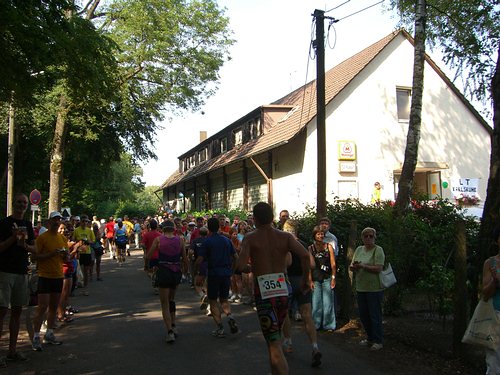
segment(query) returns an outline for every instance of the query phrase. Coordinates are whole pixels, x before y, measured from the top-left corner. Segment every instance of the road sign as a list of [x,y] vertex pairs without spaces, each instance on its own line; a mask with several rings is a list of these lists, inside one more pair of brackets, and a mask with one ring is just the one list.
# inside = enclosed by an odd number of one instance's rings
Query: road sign
[[32,205],[38,205],[41,201],[41,192],[36,189],[35,189],[30,193],[29,198]]

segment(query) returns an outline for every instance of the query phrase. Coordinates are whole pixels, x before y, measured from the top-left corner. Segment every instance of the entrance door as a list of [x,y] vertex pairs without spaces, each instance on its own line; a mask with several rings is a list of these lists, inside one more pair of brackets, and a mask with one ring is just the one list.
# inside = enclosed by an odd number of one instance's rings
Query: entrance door
[[440,171],[437,171],[433,172],[428,172],[427,180],[428,184],[428,194],[430,199],[437,199],[437,198],[442,196],[441,187],[441,176]]
[[[438,197],[442,196],[441,185],[441,171],[423,171],[417,169],[414,176],[413,183],[413,190],[412,195],[415,197],[424,195],[429,199],[435,199]],[[394,189],[395,197],[397,197],[398,191],[398,185],[400,178],[400,171],[394,171]]]

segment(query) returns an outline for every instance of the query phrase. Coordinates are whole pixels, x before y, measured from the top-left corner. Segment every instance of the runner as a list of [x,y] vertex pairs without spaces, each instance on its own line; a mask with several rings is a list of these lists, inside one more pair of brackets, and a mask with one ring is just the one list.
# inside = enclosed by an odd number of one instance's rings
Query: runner
[[[241,252],[237,264],[237,269],[246,272],[253,271],[256,280],[254,291],[257,310],[262,331],[267,344],[272,374],[288,374],[288,364],[282,350],[281,330],[288,310],[288,299],[289,291],[288,284],[285,279],[287,255],[289,251],[297,255],[301,263],[303,275],[301,282],[302,291],[306,294],[310,289],[309,279],[310,259],[305,248],[289,233],[273,228],[273,210],[269,204],[261,202],[253,207],[254,218],[257,229],[247,234],[243,239]],[[251,268],[248,263],[250,258],[252,262]]]
[[117,221],[117,228],[115,229],[114,240],[117,250],[117,258],[119,266],[122,266],[123,262],[125,262],[125,254],[128,243],[128,237],[126,228],[123,223],[119,218]]
[[171,221],[164,221],[161,225],[163,235],[154,239],[153,243],[147,254],[149,259],[156,250],[159,254],[158,265],[158,285],[163,319],[167,330],[166,343],[174,343],[177,335],[175,327],[175,315],[176,311],[175,296],[176,289],[181,280],[182,275],[181,264],[181,259],[187,267],[187,259],[185,250],[184,237],[174,236],[174,223]]
[[[196,273],[194,277],[199,276],[204,280],[200,283],[203,285],[195,285],[195,292],[199,295],[201,303],[200,306],[200,310],[206,310],[207,315],[211,315],[208,303],[208,298],[206,292],[206,286],[207,266],[207,262],[203,261],[199,266],[197,274]],[[194,260],[197,259],[204,241],[206,240],[208,233],[208,229],[205,227],[200,227],[199,232],[200,236],[191,241],[190,245],[190,249],[193,253]],[[194,272],[195,266],[193,266],[193,274]]]
[[[295,254],[290,253],[292,262],[288,267],[287,272],[292,289],[292,293],[290,297],[290,308],[294,301],[298,306],[298,310],[300,311],[301,319],[304,323],[306,333],[312,346],[312,358],[311,367],[320,367],[322,354],[319,350],[317,339],[317,332],[312,317],[312,295],[311,290],[304,294],[301,290],[300,285],[302,278],[302,271],[300,262]],[[283,327],[284,341],[284,350],[289,353],[292,352],[291,325],[288,313]],[[298,242],[306,249],[307,244],[301,241],[297,236],[297,222],[289,219],[283,224],[283,231],[291,233]],[[309,253],[310,265],[311,270],[315,267],[315,262],[311,253]],[[313,285],[312,278],[308,282]],[[311,272],[309,272],[309,278],[311,278]]]
[[200,266],[205,259],[208,263],[207,280],[207,292],[212,316],[217,327],[212,333],[213,336],[221,338],[225,337],[224,329],[222,324],[221,309],[226,314],[231,333],[234,334],[239,332],[239,328],[231,314],[231,308],[228,301],[230,285],[230,279],[233,272],[233,265],[237,258],[235,250],[230,240],[219,233],[219,220],[215,218],[209,218],[208,224],[209,235],[201,247],[199,254],[195,263],[195,273],[196,277],[195,284],[202,287],[203,279],[199,274]]

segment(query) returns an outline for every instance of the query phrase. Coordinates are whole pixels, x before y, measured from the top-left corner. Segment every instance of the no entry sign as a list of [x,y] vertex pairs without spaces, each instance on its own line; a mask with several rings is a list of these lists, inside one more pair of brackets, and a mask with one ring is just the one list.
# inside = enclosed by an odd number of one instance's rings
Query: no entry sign
[[41,192],[36,189],[35,189],[30,193],[29,198],[32,205],[38,205],[41,201]]

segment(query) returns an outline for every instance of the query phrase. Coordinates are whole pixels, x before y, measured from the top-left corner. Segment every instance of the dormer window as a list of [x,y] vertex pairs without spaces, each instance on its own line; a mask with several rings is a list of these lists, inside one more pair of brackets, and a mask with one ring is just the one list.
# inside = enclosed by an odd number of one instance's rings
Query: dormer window
[[207,159],[207,148],[204,148],[198,152],[198,159],[200,163],[206,161]]
[[259,137],[262,133],[262,129],[261,125],[260,118],[256,118],[249,122],[248,127],[249,125],[249,129],[250,139],[255,139]]
[[242,129],[238,129],[233,132],[234,138],[234,145],[237,146],[244,144],[243,143],[243,131]]
[[227,138],[222,138],[220,142],[220,152],[223,153],[227,151]]

